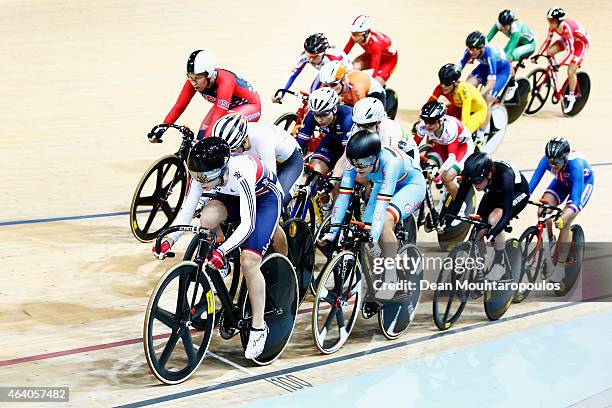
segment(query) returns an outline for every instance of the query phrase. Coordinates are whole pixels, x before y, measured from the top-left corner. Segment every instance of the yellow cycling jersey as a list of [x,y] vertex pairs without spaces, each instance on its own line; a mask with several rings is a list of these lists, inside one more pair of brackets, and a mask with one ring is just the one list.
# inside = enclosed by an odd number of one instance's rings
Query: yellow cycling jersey
[[443,96],[452,104],[449,108],[448,113],[461,119],[472,133],[483,123],[486,117],[487,107],[485,100],[476,87],[466,82],[460,82],[452,94],[443,93],[440,85],[436,86],[430,100],[438,100],[439,96]]

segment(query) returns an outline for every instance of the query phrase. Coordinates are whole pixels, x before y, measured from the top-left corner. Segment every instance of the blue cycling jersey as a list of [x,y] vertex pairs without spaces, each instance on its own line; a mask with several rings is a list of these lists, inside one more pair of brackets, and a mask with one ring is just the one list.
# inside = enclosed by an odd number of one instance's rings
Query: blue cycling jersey
[[569,196],[568,205],[575,210],[581,209],[585,200],[589,198],[585,196],[585,190],[590,196],[594,182],[594,174],[592,169],[585,157],[579,154],[573,152],[569,154],[567,163],[560,171],[555,174],[552,169],[546,157],[542,157],[529,183],[529,189],[530,195],[535,190],[541,179],[546,171],[550,172],[555,176],[556,182],[566,186],[569,191]]
[[[489,78],[493,78],[497,76],[498,73],[505,73],[510,72],[510,64],[507,59],[505,53],[494,44],[486,44],[480,57],[476,59],[481,64],[486,65],[488,69],[488,74]],[[467,49],[459,64],[459,69],[462,70],[465,66],[471,57],[469,52]]]
[[[332,139],[334,141],[341,142],[344,147],[348,141],[350,132],[353,125],[352,114],[353,107],[340,104],[337,108],[336,118],[329,127],[319,127],[320,132],[323,133],[324,137]],[[304,120],[304,123],[297,136],[297,140],[303,151],[314,133],[315,129],[318,125],[311,111],[309,112]]]
[[[371,226],[370,233],[374,241],[378,241],[382,231],[385,219],[385,214],[389,206],[396,221],[404,218],[420,205],[424,197],[425,191],[425,182],[421,172],[413,167],[409,159],[404,152],[395,147],[384,147],[380,152],[375,169],[368,176],[368,180],[372,181],[373,185],[368,203],[363,216],[363,220],[366,225]],[[353,190],[357,173],[356,169],[347,161],[343,176],[341,181],[339,194],[334,204],[331,223],[341,223],[348,208],[350,196]],[[339,228],[333,228],[331,232],[336,232]],[[403,188],[409,185],[417,188]]]

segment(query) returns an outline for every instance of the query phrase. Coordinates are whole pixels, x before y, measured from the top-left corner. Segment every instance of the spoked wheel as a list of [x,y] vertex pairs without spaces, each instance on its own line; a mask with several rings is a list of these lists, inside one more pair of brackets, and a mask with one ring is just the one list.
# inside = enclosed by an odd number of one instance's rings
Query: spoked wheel
[[444,262],[437,279],[437,285],[433,297],[433,316],[436,326],[441,330],[449,329],[460,317],[469,298],[470,291],[462,286],[473,281],[474,268],[467,268],[465,260],[470,258],[471,243],[464,242],[457,245],[450,253]]
[[398,271],[398,283],[411,282],[414,289],[407,288],[399,293],[396,292],[395,299],[391,302],[387,302],[383,303],[379,310],[378,317],[379,327],[386,338],[391,339],[395,339],[402,335],[413,320],[420,300],[421,293],[420,286],[420,282],[423,276],[423,269],[421,264],[422,254],[414,244],[407,244],[399,249],[398,254],[402,260],[403,266]]
[[[147,308],[144,324],[144,349],[148,365],[155,376],[162,382],[168,384],[178,384],[188,379],[200,365],[208,348],[214,325],[215,303],[210,283],[203,273],[198,276],[198,284],[194,285],[198,266],[192,262],[182,262],[165,273],[162,277],[151,295]],[[202,321],[202,331],[191,329],[191,322],[196,316]],[[194,298],[194,290],[197,290],[196,302],[192,305]]]
[[312,332],[316,347],[324,354],[331,354],[341,348],[348,338],[356,322],[358,312],[361,308],[362,297],[361,280],[362,273],[360,264],[357,260],[355,254],[349,251],[345,251],[336,255],[328,264],[323,273],[318,286],[313,304],[312,319]]
[[314,238],[308,226],[303,220],[294,218],[284,222],[282,226],[287,238],[289,253],[289,258],[294,265],[298,281],[299,297],[299,303],[301,304],[311,284],[315,261],[315,255]]
[[[437,233],[438,242],[440,247],[443,251],[449,251],[457,244],[463,241],[470,229],[470,225],[462,221],[453,220],[449,226],[445,229],[443,233]],[[476,204],[476,197],[474,189],[471,188],[466,198],[464,214],[471,214],[475,212]],[[441,200],[442,202],[439,217],[441,221],[446,213],[452,201],[452,198],[446,190]]]
[[[266,283],[266,303],[264,311],[264,319],[269,329],[263,353],[251,360],[258,365],[268,365],[281,355],[290,339],[293,332],[298,310],[298,282],[293,266],[288,258],[278,253],[273,253],[265,257],[261,265],[261,270]],[[242,314],[244,318],[250,320],[252,315],[248,295],[242,305]],[[241,342],[245,351],[248,343],[249,328],[240,331]]]
[[487,138],[484,144],[480,149],[482,151],[489,154],[493,153],[503,141],[507,129],[508,121],[508,114],[506,109],[502,104],[498,104],[491,107],[491,118],[485,134]]
[[566,259],[565,276],[561,284],[561,290],[555,290],[556,296],[563,296],[570,292],[574,286],[580,274],[584,258],[585,242],[585,237],[584,232],[580,225],[572,225],[571,229],[572,233],[572,240],[570,250]]
[[275,120],[274,125],[278,126],[282,128],[288,132],[293,134],[297,119],[297,113],[288,112],[283,114]]
[[527,78],[531,88],[531,95],[524,112],[528,115],[533,115],[542,109],[551,92],[552,86],[551,80],[545,68],[537,68],[530,72]]
[[[587,102],[589,97],[591,84],[590,78],[586,72],[577,72],[577,86],[576,93],[577,97],[573,107],[571,111],[563,114],[569,116],[575,116],[583,109]],[[566,86],[564,90],[564,95],[569,95],[569,88]]]
[[183,163],[177,155],[168,155],[161,158],[151,165],[142,177],[138,184],[132,200],[130,211],[130,224],[132,232],[137,239],[143,242],[153,241],[160,231],[170,226],[179,212],[188,187],[188,177]]
[[[519,279],[519,284],[534,284],[538,276],[542,262],[542,250],[541,246],[542,242],[538,244],[538,237],[539,231],[537,227],[533,226],[525,230],[519,239],[519,246],[521,250],[522,263],[521,267],[521,271]],[[529,289],[522,290],[518,289],[516,290],[513,300],[514,303],[520,303],[529,295],[530,291]]]
[[386,105],[385,109],[388,117],[393,120],[396,116],[398,108],[398,99],[397,94],[394,90],[390,88],[385,88],[386,98]]
[[395,229],[395,233],[398,240],[398,244],[400,248],[409,243],[416,244],[417,236],[417,222],[413,212],[407,217],[403,220],[397,223]]
[[[492,321],[500,319],[504,315],[511,305],[514,297],[514,290],[510,289],[498,289],[485,292],[484,301],[484,309],[488,319]],[[506,242],[505,248],[508,264],[505,265],[511,269],[505,272],[504,279],[499,282],[517,282],[520,276],[521,260],[521,251],[519,241],[515,239],[511,239]]]
[[522,115],[525,110],[530,98],[530,84],[528,80],[524,78],[519,78],[521,79],[516,79],[517,87],[514,95],[512,99],[503,102],[506,109],[508,113],[508,123],[512,123],[518,119]]

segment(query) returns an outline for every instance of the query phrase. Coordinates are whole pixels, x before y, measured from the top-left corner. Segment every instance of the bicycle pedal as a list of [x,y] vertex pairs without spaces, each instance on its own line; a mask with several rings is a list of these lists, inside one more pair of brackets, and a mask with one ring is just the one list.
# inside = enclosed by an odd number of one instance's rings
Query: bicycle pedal
[[379,309],[379,307],[377,303],[373,302],[364,302],[364,303],[361,310],[362,314],[365,320],[369,319],[378,313]]

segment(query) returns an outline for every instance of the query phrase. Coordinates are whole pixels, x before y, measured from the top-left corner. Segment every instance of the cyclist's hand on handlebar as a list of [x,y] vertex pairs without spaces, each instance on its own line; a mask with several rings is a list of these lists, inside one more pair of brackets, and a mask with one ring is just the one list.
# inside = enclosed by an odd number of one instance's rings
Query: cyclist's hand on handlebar
[[159,260],[161,260],[165,259],[168,255],[169,250],[170,250],[174,243],[171,239],[167,239],[162,242],[161,247],[161,252],[157,254],[154,244],[152,250],[153,256]]
[[317,239],[317,244],[320,246],[324,246],[329,242],[333,242],[337,235],[337,232],[326,232],[318,241]]
[[272,96],[271,101],[272,99],[272,103],[281,103],[282,99],[282,97],[280,94],[277,96]]
[[158,128],[153,134],[149,134],[148,137],[150,143],[162,143],[161,139],[167,128]]
[[492,235],[488,234],[483,238],[483,240],[485,244],[492,243],[494,241],[494,237]]
[[217,250],[213,250],[209,259],[208,258],[209,265],[216,269],[218,269],[222,268],[225,264],[225,258],[222,252],[221,252]]
[[382,256],[382,251],[378,243],[376,242],[369,242],[365,244],[365,249],[368,254],[369,255],[374,258],[378,258]]

